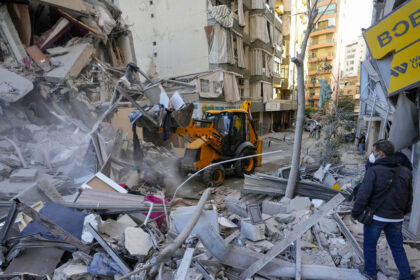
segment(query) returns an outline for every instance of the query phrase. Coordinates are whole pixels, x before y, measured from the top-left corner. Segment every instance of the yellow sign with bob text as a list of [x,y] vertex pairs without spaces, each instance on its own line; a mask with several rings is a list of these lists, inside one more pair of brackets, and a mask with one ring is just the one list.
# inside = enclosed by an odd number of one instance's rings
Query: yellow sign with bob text
[[389,15],[377,24],[364,32],[364,36],[373,58],[379,60],[390,54],[394,54],[390,73],[390,82],[388,92],[390,94],[416,86],[420,81],[420,0],[411,0],[405,4],[400,8]]

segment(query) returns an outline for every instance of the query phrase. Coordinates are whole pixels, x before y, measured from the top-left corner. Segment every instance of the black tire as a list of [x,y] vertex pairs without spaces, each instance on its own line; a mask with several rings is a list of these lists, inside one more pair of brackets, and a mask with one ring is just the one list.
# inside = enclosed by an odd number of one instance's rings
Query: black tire
[[225,170],[223,166],[219,165],[220,166],[215,166],[207,169],[203,171],[202,180],[206,187],[213,187],[222,185],[225,177]]
[[[243,178],[245,173],[246,174],[248,175],[254,173],[256,164],[256,157],[251,157],[253,158],[249,158],[237,161],[234,164],[234,172],[237,177]],[[255,151],[250,148],[246,148],[240,153],[239,157],[249,156],[251,155],[255,155]]]

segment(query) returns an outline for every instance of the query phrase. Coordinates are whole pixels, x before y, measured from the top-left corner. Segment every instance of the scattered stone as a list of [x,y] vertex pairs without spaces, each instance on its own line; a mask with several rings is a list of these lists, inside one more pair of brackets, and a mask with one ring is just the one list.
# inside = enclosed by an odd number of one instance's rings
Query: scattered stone
[[5,152],[10,152],[14,151],[14,147],[13,146],[9,141],[5,140],[0,140],[0,151]]
[[271,217],[273,218],[268,219],[264,222],[267,228],[267,230],[268,236],[272,236],[276,234],[280,234],[279,224],[275,219],[275,217]]
[[324,203],[325,205],[325,201],[320,199],[312,199],[312,203],[316,209],[317,209],[323,205]]
[[89,265],[92,260],[92,257],[89,255],[81,251],[77,251],[73,253],[72,254],[73,260],[77,262],[81,262],[87,265]]
[[233,196],[228,196],[225,201],[226,205],[226,207],[229,213],[236,214],[244,218],[248,217],[248,214],[246,204],[244,201],[241,201],[232,197]]
[[127,214],[125,214],[121,216],[117,219],[118,224],[119,223],[133,227],[135,227],[139,225]]
[[339,233],[339,229],[334,219],[329,218],[325,217],[322,217],[319,222],[319,224],[321,231],[331,234],[337,234]]
[[241,220],[241,235],[242,235],[248,239],[253,241],[257,241],[265,239],[265,224],[252,224],[249,218]]
[[124,243],[125,247],[129,253],[133,256],[140,256],[140,257],[148,255],[149,250],[152,248],[152,242],[150,236],[140,228],[128,227],[127,227],[124,232]]
[[117,241],[122,239],[123,238],[125,229],[130,226],[123,224],[111,219],[109,219],[99,224],[99,231],[107,235],[112,239]]
[[0,177],[8,177],[8,176],[12,170],[10,167],[2,163],[0,163]]
[[9,178],[11,182],[34,182],[36,179],[38,174],[38,170],[36,169],[19,169],[11,174],[10,178]]
[[290,201],[288,212],[290,213],[290,212],[302,210],[309,210],[311,206],[311,202],[309,198],[307,197],[296,197]]
[[311,249],[309,250],[302,250],[302,263],[305,264],[310,264],[321,265],[335,268],[335,264],[331,256],[327,251],[319,249]]
[[273,218],[279,223],[289,223],[293,221],[294,221],[295,217],[295,215],[293,214],[278,214]]
[[84,226],[81,238],[82,240],[83,241],[87,243],[92,243],[94,239],[93,235],[91,234],[89,230],[86,229],[86,225],[89,224],[97,231],[98,231],[99,226],[102,222],[101,217],[95,214],[90,214],[86,216],[84,220]]
[[237,228],[237,226],[236,224],[232,222],[228,219],[224,217],[219,217],[218,220],[219,226],[220,224],[221,229],[232,229]]
[[55,271],[52,279],[55,280],[63,280],[67,279],[76,280],[88,280],[93,279],[93,276],[88,273],[86,265],[80,263],[76,263],[72,261],[70,261],[57,268]]
[[0,154],[0,163],[2,163],[12,168],[16,168],[21,166],[21,162],[18,157],[13,154],[1,153]]

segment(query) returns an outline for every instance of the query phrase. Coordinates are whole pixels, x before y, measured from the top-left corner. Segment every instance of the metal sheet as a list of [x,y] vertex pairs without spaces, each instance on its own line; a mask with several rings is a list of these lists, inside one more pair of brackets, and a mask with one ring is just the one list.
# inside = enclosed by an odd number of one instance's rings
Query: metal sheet
[[5,274],[22,273],[32,273],[38,275],[52,275],[55,269],[60,261],[64,251],[60,249],[49,247],[51,248],[33,248],[25,250],[22,255],[15,258],[10,264],[5,271]]

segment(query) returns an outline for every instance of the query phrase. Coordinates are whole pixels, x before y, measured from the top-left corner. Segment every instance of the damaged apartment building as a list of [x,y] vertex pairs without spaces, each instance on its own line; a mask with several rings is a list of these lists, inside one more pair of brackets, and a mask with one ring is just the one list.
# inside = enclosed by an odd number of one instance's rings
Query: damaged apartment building
[[219,1],[139,1],[129,0],[116,3],[122,11],[122,16],[129,26],[132,33],[139,67],[151,77],[170,78],[189,84],[183,89],[178,89],[184,100],[195,103],[194,118],[201,118],[207,110],[238,108],[243,100],[251,100],[254,119],[259,133],[266,133],[270,131],[291,128],[294,122],[297,105],[295,94],[295,71],[289,65],[290,61],[289,50],[295,48],[296,40],[291,41],[291,26],[296,30],[292,13],[296,5],[304,6],[301,1],[249,0]]
[[[360,97],[361,101],[357,133],[366,132],[367,153],[371,152],[373,143],[380,139],[389,139],[394,143],[396,150],[405,153],[413,165],[413,178],[414,200],[410,219],[406,221],[409,225],[409,229],[419,241],[420,234],[420,170],[419,165],[420,155],[419,138],[420,140],[419,121],[420,68],[418,60],[420,17],[418,1],[388,0],[379,0],[374,3],[372,18],[372,26],[363,32],[368,49],[366,59],[361,63],[360,74]],[[396,26],[407,23],[407,28],[403,34],[395,33]],[[385,41],[383,36],[389,33],[391,37]],[[387,30],[389,25],[394,31]]]

